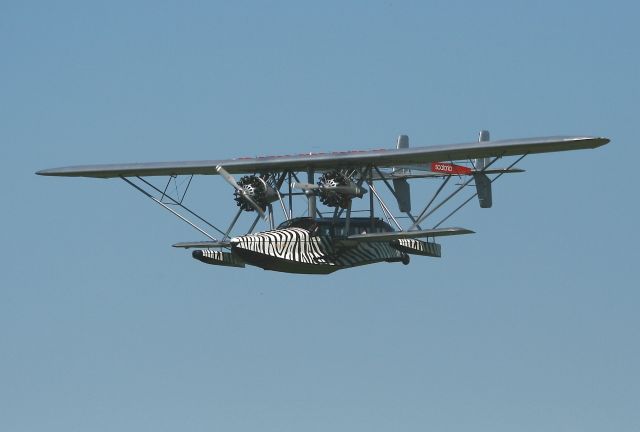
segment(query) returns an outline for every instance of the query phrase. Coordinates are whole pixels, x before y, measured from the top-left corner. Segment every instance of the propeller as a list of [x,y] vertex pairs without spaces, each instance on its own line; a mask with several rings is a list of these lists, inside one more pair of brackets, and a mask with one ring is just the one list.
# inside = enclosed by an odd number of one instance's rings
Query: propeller
[[236,181],[234,177],[229,173],[220,165],[216,166],[216,171],[244,198],[260,215],[264,220],[267,220],[267,216],[263,209],[250,197],[246,190],[239,185]]

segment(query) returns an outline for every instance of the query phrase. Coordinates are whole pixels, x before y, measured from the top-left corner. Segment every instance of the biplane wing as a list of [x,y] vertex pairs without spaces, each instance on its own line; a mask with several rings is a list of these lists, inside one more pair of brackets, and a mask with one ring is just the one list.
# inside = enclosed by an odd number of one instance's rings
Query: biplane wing
[[475,232],[468,229],[457,227],[452,227],[448,228],[441,228],[425,230],[402,231],[361,234],[349,235],[346,240],[350,241],[365,242],[375,242],[390,241],[402,239],[423,238],[468,234],[472,234]]
[[195,241],[191,242],[181,242],[171,245],[176,248],[182,248],[186,249],[193,248],[215,248],[230,247],[231,243],[227,241]]
[[74,166],[41,170],[36,174],[48,176],[83,177],[105,178],[143,176],[190,175],[217,175],[216,166],[222,166],[228,172],[233,174],[280,171],[285,170],[323,170],[359,167],[371,164],[380,167],[391,167],[412,164],[412,165],[442,161],[518,155],[596,148],[609,142],[608,138],[577,136],[559,136],[539,138],[489,141],[424,147],[319,153],[309,153],[293,155],[252,157],[221,160],[148,163],[134,163]]

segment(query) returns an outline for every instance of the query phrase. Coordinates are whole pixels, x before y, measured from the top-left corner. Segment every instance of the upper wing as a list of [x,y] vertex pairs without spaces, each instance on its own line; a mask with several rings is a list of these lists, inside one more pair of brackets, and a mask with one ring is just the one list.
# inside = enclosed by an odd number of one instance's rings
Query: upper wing
[[288,170],[299,171],[310,169],[323,170],[338,168],[353,168],[371,164],[381,167],[391,167],[401,165],[497,156],[505,156],[595,148],[608,143],[610,139],[599,137],[590,137],[568,136],[479,142],[414,148],[386,149],[324,153],[314,153],[291,155],[202,161],[114,164],[75,166],[41,170],[36,174],[51,176],[110,178],[117,177],[183,175],[200,174],[217,175],[216,166],[221,165],[230,173],[250,173]]

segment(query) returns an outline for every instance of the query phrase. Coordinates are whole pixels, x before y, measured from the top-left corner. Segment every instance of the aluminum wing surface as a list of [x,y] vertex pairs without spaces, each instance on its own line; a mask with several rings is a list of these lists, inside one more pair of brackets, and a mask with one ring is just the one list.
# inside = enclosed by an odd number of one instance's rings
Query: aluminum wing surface
[[435,237],[469,234],[473,234],[475,232],[464,228],[453,227],[449,228],[441,228],[426,230],[391,232],[349,235],[346,240],[362,242],[374,242],[389,241],[403,239]]
[[231,243],[227,241],[195,241],[191,242],[181,242],[171,245],[176,248],[182,248],[186,249],[193,248],[215,248],[230,247]]
[[184,175],[217,175],[216,166],[222,166],[231,174],[279,171],[300,171],[309,169],[324,170],[339,168],[354,168],[372,164],[381,167],[390,167],[408,164],[417,164],[451,160],[460,160],[487,157],[519,155],[596,148],[609,142],[608,138],[577,136],[550,137],[479,142],[425,147],[338,152],[240,158],[224,160],[116,164],[73,166],[41,170],[36,174],[48,176],[110,178],[118,177]]

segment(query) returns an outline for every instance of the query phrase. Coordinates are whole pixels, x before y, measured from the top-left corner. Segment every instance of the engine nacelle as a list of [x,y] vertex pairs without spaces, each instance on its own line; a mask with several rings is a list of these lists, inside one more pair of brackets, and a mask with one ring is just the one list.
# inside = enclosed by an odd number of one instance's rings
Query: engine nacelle
[[[243,177],[238,181],[238,185],[243,188],[245,194],[251,198],[259,207],[265,210],[268,205],[278,199],[278,195],[274,188],[270,186],[264,178],[254,175],[248,175]],[[234,194],[234,198],[238,206],[245,211],[256,211],[247,200],[243,196],[240,192],[236,191]]]

